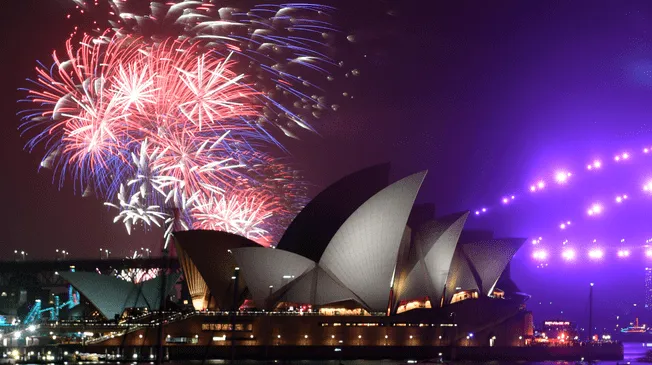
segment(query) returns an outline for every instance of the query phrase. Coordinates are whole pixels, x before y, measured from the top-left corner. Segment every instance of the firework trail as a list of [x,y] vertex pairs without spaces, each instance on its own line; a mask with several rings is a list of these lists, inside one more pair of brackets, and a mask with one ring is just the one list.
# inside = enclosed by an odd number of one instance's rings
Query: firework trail
[[197,204],[192,208],[191,213],[194,219],[193,229],[218,230],[241,235],[267,247],[271,244],[270,233],[264,228],[264,224],[273,214],[281,209],[274,200],[264,195],[253,192],[240,192],[219,197],[215,196],[200,198]]
[[184,228],[220,229],[243,235],[265,245],[271,245],[305,202],[306,187],[289,164],[277,136],[298,137],[301,130],[316,131],[311,125],[326,111],[338,109],[327,104],[325,88],[319,85],[333,79],[332,72],[342,66],[331,57],[333,40],[339,33],[329,24],[333,8],[307,4],[261,5],[246,11],[217,6],[207,1],[152,2],[145,9],[139,1],[94,1],[74,0],[86,23],[89,17],[96,17],[92,31],[82,34],[77,26],[65,45],[65,52],[52,54],[53,66],[40,65],[24,100],[30,106],[22,112],[21,132],[28,137],[26,149],[43,151],[42,167],[52,168],[59,185],[71,179],[76,190],[84,191],[84,196],[94,194],[118,211],[115,221],[123,223],[130,233],[134,226],[162,227],[168,242],[172,230]]
[[[113,274],[118,278],[127,281],[135,283],[139,283],[156,278],[162,271],[159,269],[128,268],[130,269],[115,270]],[[146,257],[138,251],[134,251],[132,255],[125,258],[131,260],[143,259]]]
[[262,4],[246,10],[225,6],[217,6],[214,1],[183,0],[174,2],[154,1],[145,6],[139,1],[104,0],[100,1],[77,1],[79,13],[86,19],[89,13],[105,20],[118,37],[137,36],[150,43],[159,43],[169,39],[189,41],[199,45],[202,49],[217,53],[224,58],[231,53],[240,65],[239,72],[252,82],[261,95],[258,101],[263,108],[257,123],[278,129],[290,137],[297,137],[301,130],[315,131],[308,121],[317,121],[325,111],[337,109],[337,104],[328,103],[327,95],[336,94],[327,92],[325,85],[346,75],[342,63],[334,58],[334,44],[345,35],[331,24],[335,9],[328,6],[305,3],[291,3],[279,5]]

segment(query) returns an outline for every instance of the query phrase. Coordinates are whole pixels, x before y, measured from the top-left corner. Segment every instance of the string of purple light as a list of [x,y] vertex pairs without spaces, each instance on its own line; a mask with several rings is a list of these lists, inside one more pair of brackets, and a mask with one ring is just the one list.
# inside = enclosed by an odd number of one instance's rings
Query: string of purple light
[[[594,261],[601,260],[607,256],[608,252],[615,252],[614,256],[620,259],[625,259],[633,256],[633,249],[624,247],[612,248],[608,250],[601,248],[596,239],[582,252],[577,248],[570,247],[568,240],[562,241],[562,247],[558,255],[563,261],[571,262],[581,257]],[[547,189],[555,184],[560,185],[568,184],[575,175],[570,171],[564,169],[554,170],[550,179],[537,179],[531,183],[523,193],[535,194]],[[548,261],[554,257],[548,250],[539,246],[544,237],[540,237],[531,240],[533,247],[531,257],[538,263],[538,267],[548,267]],[[603,201],[593,201],[586,208],[586,215],[590,218],[601,216],[610,206]],[[606,164],[600,159],[595,159],[586,165],[586,173],[602,170]],[[625,151],[614,155],[613,160],[614,164],[625,162],[633,159],[633,153]],[[510,206],[521,194],[504,194],[499,200],[501,206]],[[580,220],[559,219],[558,230],[565,230],[576,225],[575,222]],[[618,193],[613,196],[613,204],[622,204],[632,197],[627,193]],[[496,206],[484,206],[473,211],[476,217],[480,217],[496,209]],[[641,248],[643,256],[648,259],[652,259],[652,249],[649,245],[652,239],[648,239]],[[652,179],[645,182],[642,187],[642,191],[646,193],[652,193]],[[642,154],[652,154],[652,147],[646,147],[642,149]],[[625,240],[621,239],[621,245]]]

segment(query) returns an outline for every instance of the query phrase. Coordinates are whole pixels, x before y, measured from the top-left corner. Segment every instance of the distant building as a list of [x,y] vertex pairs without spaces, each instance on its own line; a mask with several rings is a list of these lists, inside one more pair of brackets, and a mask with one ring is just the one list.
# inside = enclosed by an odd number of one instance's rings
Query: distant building
[[578,339],[578,334],[577,327],[573,322],[562,320],[545,320],[541,328],[541,332],[537,333],[535,340],[536,343],[545,343],[556,346],[563,346],[575,343]]
[[645,271],[645,308],[648,310],[652,310],[652,268],[646,266]]

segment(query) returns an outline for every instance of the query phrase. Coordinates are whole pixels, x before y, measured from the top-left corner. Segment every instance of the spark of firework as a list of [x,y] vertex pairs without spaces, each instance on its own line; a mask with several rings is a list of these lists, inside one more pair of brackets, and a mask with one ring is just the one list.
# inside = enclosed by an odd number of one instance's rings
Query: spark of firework
[[[111,29],[91,35],[85,32],[78,47],[70,38],[63,59],[53,53],[54,67],[37,66],[37,77],[26,99],[34,108],[23,113],[22,132],[32,135],[25,147],[31,150],[37,147],[46,148],[42,166],[53,167],[61,185],[70,174],[75,186],[100,196],[108,205],[120,210],[116,220],[124,223],[129,233],[137,222],[149,226],[165,226],[166,238],[173,231],[198,225],[198,213],[203,221],[225,219],[222,229],[239,233],[262,242],[268,242],[280,224],[269,223],[277,217],[286,220],[302,204],[301,184],[293,184],[290,168],[258,150],[280,145],[271,130],[277,129],[294,138],[299,129],[314,131],[307,119],[317,119],[326,108],[325,90],[313,80],[333,80],[330,72],[343,66],[330,57],[332,38],[337,33],[329,23],[333,8],[308,4],[262,5],[245,12],[230,8],[219,8],[208,2],[184,0],[175,3],[153,1],[145,12],[139,11],[135,1],[105,0],[110,8]],[[73,0],[86,15],[102,1]]]
[[269,232],[264,227],[264,222],[274,214],[278,207],[274,202],[267,199],[263,196],[251,193],[236,193],[229,196],[220,196],[202,197],[192,209],[191,214],[194,220],[193,228],[224,231],[244,236],[264,246],[270,246]]
[[197,191],[205,190],[219,193],[223,189],[220,185],[228,186],[238,164],[233,164],[229,144],[238,142],[252,147],[251,141],[272,141],[250,121],[259,115],[249,100],[257,94],[249,85],[240,82],[242,77],[229,69],[234,65],[229,59],[201,54],[195,45],[181,41],[170,41],[148,46],[138,39],[128,37],[95,39],[87,36],[78,50],[67,42],[67,60],[62,61],[54,54],[56,72],[48,73],[45,68],[37,68],[39,76],[35,82],[41,89],[28,90],[28,99],[37,109],[25,114],[22,128],[25,132],[38,129],[36,136],[28,141],[28,149],[44,143],[49,149],[43,164],[59,164],[62,182],[65,169],[72,168],[74,177],[83,188],[93,185],[105,200],[114,195],[119,187],[134,169],[130,163],[135,152],[145,155],[140,147],[145,144],[147,155],[155,156],[158,164],[154,167],[161,175],[160,185],[169,188],[165,195],[176,194],[180,188],[188,196]]
[[[160,273],[160,269],[152,269],[132,268],[117,271],[117,269],[114,273],[117,278],[134,283],[138,283],[156,278]],[[139,251],[135,251],[131,256],[127,256],[126,259],[130,260],[143,259],[143,255],[138,252]]]
[[157,147],[150,152],[148,150],[149,145],[146,138],[140,145],[140,150],[131,154],[132,164],[135,170],[135,175],[125,184],[129,187],[137,187],[141,196],[146,196],[148,200],[157,202],[162,201],[166,197],[167,193],[164,189],[166,184],[177,183],[173,177],[164,174],[159,170],[161,165],[156,163],[161,151]]
[[142,195],[140,189],[132,195],[128,195],[124,185],[120,185],[120,190],[117,197],[119,204],[115,204],[108,202],[103,203],[107,206],[115,208],[121,212],[114,218],[114,222],[122,221],[130,235],[132,227],[141,222],[149,227],[153,225],[161,228],[168,215],[162,212],[159,206],[155,205],[148,205],[145,199],[146,197]]
[[350,39],[332,25],[334,7],[305,3],[289,3],[280,5],[262,4],[246,10],[228,7],[220,7],[209,1],[183,0],[175,2],[152,1],[149,7],[143,7],[141,2],[136,0],[105,0],[101,1],[79,1],[78,5],[84,19],[94,15],[99,19],[105,19],[108,13],[108,25],[117,37],[126,37],[132,35],[143,37],[148,43],[159,43],[168,38],[198,42],[205,48],[224,56],[233,53],[247,77],[255,81],[255,89],[261,92],[258,102],[265,108],[258,123],[275,126],[288,137],[297,138],[297,130],[315,131],[308,121],[318,120],[326,110],[337,110],[337,104],[329,104],[326,95],[350,95],[340,92],[328,92],[326,85],[336,78],[343,80],[360,73],[357,69],[345,70],[342,63],[334,58],[334,44]]
[[246,178],[240,179],[236,185],[236,191],[254,191],[266,196],[269,201],[273,200],[278,208],[274,213],[274,219],[266,222],[265,226],[273,242],[277,242],[296,215],[300,212],[308,201],[308,186],[303,178],[289,160],[276,158],[257,152],[242,151],[241,155],[241,164],[247,166],[241,170]]
[[[66,43],[65,59],[60,59],[55,51],[53,55],[54,64],[51,69],[41,66],[36,69],[37,77],[34,81],[35,88],[28,90],[27,101],[31,102],[35,109],[24,111],[22,128],[23,133],[35,131],[36,135],[29,140],[26,146],[30,151],[38,145],[44,145],[47,150],[43,163],[61,171],[60,182],[62,185],[67,167],[72,167],[72,174],[79,186],[83,189],[92,184],[101,191],[112,188],[118,189],[107,176],[122,173],[124,162],[122,152],[125,148],[122,127],[124,119],[129,113],[118,108],[112,98],[111,88],[106,76],[111,73],[112,64],[120,60],[128,60],[133,50],[126,48],[121,48],[122,42],[108,43],[88,38],[76,49],[70,40]],[[100,57],[100,49],[104,49],[104,57]]]

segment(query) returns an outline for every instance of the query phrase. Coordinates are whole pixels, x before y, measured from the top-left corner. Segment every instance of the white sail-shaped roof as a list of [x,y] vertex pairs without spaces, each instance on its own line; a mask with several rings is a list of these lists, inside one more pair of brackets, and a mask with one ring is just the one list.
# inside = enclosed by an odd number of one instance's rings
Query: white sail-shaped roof
[[[159,276],[153,279],[137,284],[119,279],[115,277],[91,272],[61,272],[60,275],[69,283],[86,297],[107,319],[113,319],[123,313],[125,309],[132,308],[148,308],[152,310],[156,310],[160,309],[161,303],[160,298],[162,297],[160,292],[164,276]],[[172,288],[179,279],[180,273],[174,273],[165,277],[166,289],[166,295]]]
[[412,245],[412,231],[410,227],[406,225],[399,249],[392,286],[394,291],[392,307],[396,307],[398,303],[399,298],[403,297],[406,290],[412,286],[407,283],[409,270],[405,268],[412,267],[412,263],[416,260],[410,255],[413,253],[411,249]]
[[461,231],[468,216],[468,212],[452,214],[436,220],[431,220],[420,226],[416,232],[414,241],[411,246],[410,258],[401,268],[405,277],[403,284],[397,290],[397,301],[421,298],[428,296],[433,306],[438,306],[442,300],[453,257]]
[[260,248],[242,248],[233,250],[234,256],[247,283],[255,303],[260,308],[267,308],[278,302],[305,303],[320,305],[347,300],[360,300],[356,295],[314,262],[300,255],[283,250],[259,247]]
[[426,173],[426,171],[414,174],[396,182],[374,195],[355,211],[342,225],[326,248],[319,262],[320,266],[359,297],[367,308],[376,311],[385,311],[387,307],[391,283],[404,230],[415,199]]
[[445,304],[449,304],[453,296],[458,290],[464,290],[479,291],[478,280],[470,263],[463,252],[461,247],[458,246],[454,253],[449,274],[447,280],[445,298]]
[[255,303],[259,308],[263,308],[267,307],[267,298],[282,290],[286,290],[285,286],[311,270],[315,267],[315,263],[311,260],[294,253],[278,249],[259,247],[248,247],[244,248],[233,249],[233,255],[247,284],[250,292]]
[[[201,288],[195,288],[194,284],[200,284],[205,283],[212,299],[209,303],[214,303],[219,309],[230,309],[233,305],[234,290],[231,278],[237,263],[231,255],[231,249],[246,247],[261,247],[260,245],[244,237],[227,232],[204,230],[174,231],[174,238],[178,246],[182,249],[179,258],[187,278],[194,281],[188,283],[193,285],[193,292],[199,292]],[[243,296],[247,282],[240,281],[238,291],[238,305],[244,300]],[[208,298],[205,299],[209,305]]]
[[175,246],[178,259],[184,273],[185,282],[190,294],[193,307],[196,310],[204,310],[208,308],[209,300],[209,290],[205,280],[190,257],[180,245],[177,242]]
[[389,173],[390,167],[389,162],[360,170],[344,177],[330,185],[311,200],[294,219],[285,232],[276,247],[281,249],[299,254],[316,262],[320,259],[326,247],[337,231],[347,218],[367,200],[389,184]]
[[439,303],[443,295],[453,256],[460,235],[466,220],[468,216],[468,212],[451,215],[440,220],[429,222],[425,224],[416,232],[415,245],[418,249],[422,250],[424,266],[431,283],[429,287],[432,291],[429,294],[432,304]]
[[340,283],[324,270],[317,265],[313,270],[299,278],[294,282],[290,284],[286,292],[276,300],[283,301],[301,303],[310,303],[316,305],[322,305],[349,300],[361,301],[351,290],[350,290]]
[[491,294],[499,278],[514,255],[526,239],[518,238],[508,238],[506,239],[496,239],[471,243],[463,245],[462,249],[471,265],[474,269],[480,281],[477,286],[481,289],[481,294],[486,295]]

